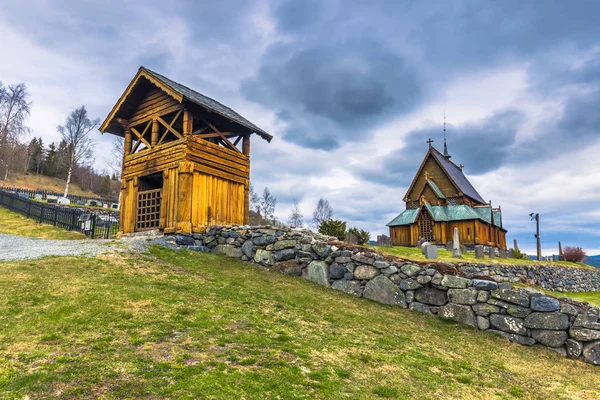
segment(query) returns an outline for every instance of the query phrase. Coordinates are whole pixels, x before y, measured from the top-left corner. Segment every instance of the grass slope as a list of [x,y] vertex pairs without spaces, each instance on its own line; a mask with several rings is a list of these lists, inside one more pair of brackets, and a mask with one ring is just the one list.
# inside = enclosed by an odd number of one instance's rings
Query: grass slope
[[[467,253],[462,255],[463,259],[462,262],[478,263],[483,262],[487,264],[500,264],[523,265],[550,265],[550,263],[545,261],[541,262],[531,260],[507,258],[496,258],[492,259],[486,258],[484,260],[476,259],[474,253]],[[420,249],[413,247],[406,247],[400,246],[386,247],[372,246],[375,248],[383,252],[412,261],[430,261],[425,258]],[[452,251],[446,250],[438,250],[439,260],[455,263],[457,262],[457,258],[452,258]],[[593,267],[583,263],[576,263],[565,261],[561,261],[553,264],[554,266],[575,267],[588,269]]]
[[[0,180],[0,186],[16,187],[34,190],[46,190],[60,193],[64,192],[66,181],[62,179],[29,173],[11,173],[7,181]],[[90,197],[98,197],[96,194],[89,190],[82,190],[77,183],[71,182],[69,189],[69,194]]]
[[68,240],[73,239],[84,239],[88,238],[84,234],[70,231],[47,224],[40,224],[31,219],[1,207],[0,208],[0,233],[47,239],[64,239]]
[[521,347],[498,337],[429,316],[360,299],[298,279],[277,274],[249,264],[219,256],[156,248],[142,256],[106,255],[99,258],[60,258],[0,263],[0,398],[102,398],[313,399],[348,399],[407,398],[428,399],[597,398],[600,376],[598,367],[565,359],[546,349]]

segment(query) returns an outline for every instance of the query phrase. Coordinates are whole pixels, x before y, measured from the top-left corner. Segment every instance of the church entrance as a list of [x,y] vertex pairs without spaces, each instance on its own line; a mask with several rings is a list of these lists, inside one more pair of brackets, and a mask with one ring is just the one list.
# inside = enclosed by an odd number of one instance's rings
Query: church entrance
[[434,241],[434,222],[431,216],[427,210],[423,209],[420,216],[420,237],[430,243]]
[[163,177],[162,173],[154,174],[139,178],[139,186],[137,206],[137,215],[135,231],[139,231],[150,230],[159,228],[160,220],[160,214],[162,197]]

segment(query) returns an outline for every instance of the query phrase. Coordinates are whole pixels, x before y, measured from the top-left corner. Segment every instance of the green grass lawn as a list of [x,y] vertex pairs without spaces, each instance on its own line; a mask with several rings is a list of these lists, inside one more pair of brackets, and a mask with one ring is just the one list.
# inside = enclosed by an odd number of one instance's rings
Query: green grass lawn
[[[539,262],[531,260],[507,258],[497,258],[491,259],[487,258],[483,259],[476,259],[474,253],[466,253],[462,255],[463,259],[462,262],[496,264],[527,265],[550,265],[550,262]],[[386,247],[372,246],[372,247],[389,254],[409,260],[416,261],[432,261],[425,258],[420,249],[413,247],[406,247],[400,246]],[[458,261],[462,261],[452,257],[452,252],[448,250],[438,250],[439,259],[437,260],[456,263]],[[595,268],[583,263],[576,263],[565,261],[561,261],[553,264],[556,266],[587,268]]]
[[0,233],[17,235],[22,236],[49,239],[86,239],[87,237],[83,234],[67,230],[47,224],[40,224],[31,219],[2,207],[0,207]]
[[421,314],[361,299],[222,256],[156,248],[143,255],[111,254],[93,258],[56,258],[0,263],[0,399],[79,398],[334,399],[514,399],[597,399],[600,383],[600,368],[561,357],[548,349],[517,346],[497,336]]

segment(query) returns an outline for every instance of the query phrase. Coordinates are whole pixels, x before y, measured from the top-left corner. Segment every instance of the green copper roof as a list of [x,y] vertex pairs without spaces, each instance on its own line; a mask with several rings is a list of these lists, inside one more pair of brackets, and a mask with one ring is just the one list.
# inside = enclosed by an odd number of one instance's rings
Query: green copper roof
[[432,180],[427,180],[427,182],[434,192],[438,198],[442,199],[446,199],[446,198],[439,188],[437,186]]
[[419,211],[418,207],[417,209],[408,209],[404,211],[387,224],[385,226],[392,226],[409,225],[415,222]]
[[[492,214],[491,207],[479,207],[475,208],[465,205],[454,205],[438,206],[427,204],[424,205],[436,222],[444,222],[479,219],[487,223],[491,223],[491,218]],[[410,209],[403,212],[387,224],[387,226],[394,226],[409,225],[415,222],[420,209]],[[494,211],[494,225],[501,227],[501,211]]]
[[494,210],[493,213],[494,226],[502,227],[502,220],[501,211],[497,210]]

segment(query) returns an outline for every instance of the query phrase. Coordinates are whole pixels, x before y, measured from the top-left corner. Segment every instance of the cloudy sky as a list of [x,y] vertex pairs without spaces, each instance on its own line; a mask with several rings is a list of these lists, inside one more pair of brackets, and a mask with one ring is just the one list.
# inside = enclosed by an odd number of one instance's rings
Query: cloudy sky
[[[541,214],[542,244],[545,254],[557,253],[556,244],[583,246],[591,255],[600,253],[600,34],[599,1],[267,1],[126,1],[4,1],[0,10],[0,80],[5,84],[26,82],[32,93],[33,107],[29,125],[46,143],[58,140],[56,129],[70,111],[84,103],[93,117],[105,117],[141,64],[227,104],[276,137],[270,144],[256,137],[252,150],[252,181],[259,191],[267,185],[278,198],[277,217],[286,221],[295,197],[308,220],[319,196],[329,199],[336,216],[375,235],[387,231],[385,224],[405,208],[402,199],[427,149],[426,141],[430,136],[438,148],[443,147],[442,128],[443,114],[447,114],[449,151],[483,197],[502,207],[509,240],[518,239],[521,249],[535,253],[534,225],[527,215],[533,211]],[[97,134],[96,168],[104,169],[112,138]]]

